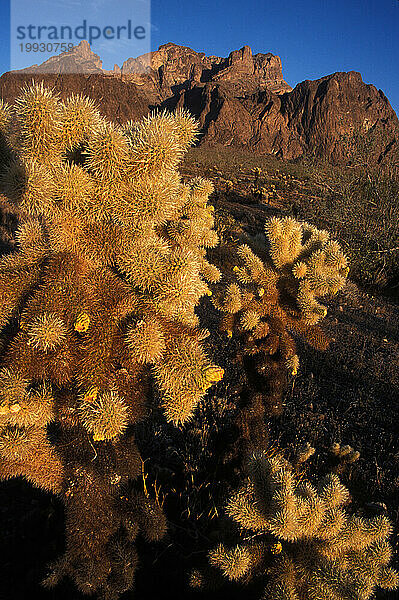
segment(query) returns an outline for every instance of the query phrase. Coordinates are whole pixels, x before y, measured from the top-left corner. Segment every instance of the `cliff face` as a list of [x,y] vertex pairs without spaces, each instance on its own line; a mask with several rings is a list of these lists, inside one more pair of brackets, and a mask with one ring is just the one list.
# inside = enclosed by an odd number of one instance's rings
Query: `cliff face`
[[[117,64],[112,71],[103,71],[101,59],[92,52],[88,43],[83,41],[71,51],[50,59],[35,69],[38,73],[33,77],[55,87],[63,98],[72,92],[85,94],[95,100],[105,116],[118,122],[139,118],[154,108],[174,108],[179,105],[187,108],[201,121],[203,135],[200,143],[210,146],[221,144],[247,148],[254,151],[275,154],[289,160],[309,153],[338,162],[342,157],[342,136],[376,127],[385,137],[376,146],[375,160],[398,151],[399,121],[384,94],[373,86],[363,82],[359,72],[335,73],[314,81],[304,81],[293,89],[283,80],[281,58],[270,53],[253,55],[248,45],[234,51],[226,58],[205,55],[189,48],[170,43],[161,46],[158,51],[135,58],[128,58],[119,69]],[[7,73],[0,77],[0,96],[12,103],[21,87],[32,79],[31,69],[29,73],[19,72]],[[79,65],[87,70],[85,74],[70,74]],[[50,69],[57,74],[48,74]]]
[[202,143],[209,146],[217,144],[245,147],[259,152],[275,154],[287,159],[293,159],[308,153],[335,161],[342,159],[342,137],[358,131],[367,131],[374,126],[384,133],[386,140],[376,147],[375,161],[386,152],[391,152],[398,149],[399,121],[384,94],[373,86],[364,83],[358,72],[332,74],[318,80],[301,82],[292,92],[277,95],[268,89],[258,90],[242,96],[233,85],[211,83],[182,92],[176,104],[169,102],[168,107],[183,106],[188,108],[199,118],[204,132]]
[[380,148],[376,147],[376,153],[398,149],[399,131],[399,119],[384,94],[373,85],[364,83],[360,73],[352,71],[347,73],[339,72],[314,81],[305,81],[297,85],[293,92],[284,97],[283,114],[287,116],[287,127],[299,136],[306,152],[312,151],[319,156],[326,156],[336,160],[340,159],[342,151],[340,136],[349,135],[357,131],[366,132],[373,128],[380,130],[387,137]]

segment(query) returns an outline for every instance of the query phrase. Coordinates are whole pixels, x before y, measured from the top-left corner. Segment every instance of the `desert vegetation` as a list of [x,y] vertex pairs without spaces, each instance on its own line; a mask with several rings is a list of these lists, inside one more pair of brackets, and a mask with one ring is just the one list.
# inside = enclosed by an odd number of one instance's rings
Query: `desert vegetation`
[[[391,488],[376,490],[372,462],[384,460],[383,444],[392,436],[395,406],[390,404],[399,386],[394,361],[397,338],[395,305],[381,299],[387,330],[385,363],[375,362],[363,346],[363,355],[339,354],[330,348],[350,324],[336,320],[345,301],[353,309],[365,343],[369,322],[358,317],[371,311],[370,302],[359,312],[362,293],[348,277],[392,295],[395,290],[395,174],[371,172],[369,165],[358,164],[356,176],[304,162],[283,165],[277,160],[191,148],[199,131],[197,123],[186,111],[162,112],[119,126],[105,119],[90,100],[76,95],[63,102],[42,84],[26,87],[13,106],[0,105],[2,255],[0,259],[1,335],[0,378],[0,468],[2,504],[6,507],[5,544],[18,522],[19,509],[31,535],[42,527],[45,545],[36,537],[31,543],[41,548],[35,568],[18,584],[3,578],[10,598],[20,598],[25,585],[46,597],[156,597],[165,585],[174,587],[176,597],[217,597],[221,592],[235,598],[364,599],[396,589],[399,579],[392,565],[396,483],[394,449],[386,454],[382,477],[391,478]],[[365,253],[356,250],[355,242],[372,252],[377,218],[368,223],[370,237],[365,237],[364,205],[378,193],[393,213],[382,225],[388,255],[371,282],[365,272],[376,273]],[[368,394],[364,423],[375,419],[368,435],[377,437],[381,446],[367,447],[366,430],[356,440],[357,401]],[[10,559],[24,543],[24,535],[13,536],[7,564],[13,573],[18,566]],[[374,419],[382,404],[385,378],[391,414]],[[355,366],[374,380],[374,388],[354,377]],[[335,406],[340,393],[354,414]],[[324,461],[314,454],[313,445],[325,449]],[[344,362],[347,373],[336,378]]]
[[310,222],[322,229],[328,229],[331,235],[338,238],[351,263],[351,279],[363,287],[378,293],[383,292],[397,297],[399,265],[399,213],[397,199],[399,191],[399,157],[395,154],[388,163],[380,165],[370,158],[375,138],[379,139],[380,134],[372,130],[341,139],[346,151],[346,162],[336,165],[309,156],[293,161],[285,161],[272,156],[261,156],[241,150],[219,147],[215,149],[201,148],[189,150],[184,162],[184,170],[189,173],[199,170],[214,181],[220,199],[231,203],[246,198],[247,203],[269,207],[281,214],[288,214]]
[[[293,466],[280,455],[269,456],[264,452],[254,454],[248,465],[249,475],[244,485],[229,500],[226,511],[241,527],[243,531],[251,531],[254,535],[244,537],[242,542],[231,548],[221,544],[209,552],[209,563],[230,580],[247,580],[266,573],[268,577],[263,598],[295,600],[302,598],[348,598],[366,600],[372,596],[376,586],[389,590],[397,589],[399,575],[388,565],[392,555],[392,549],[387,539],[392,531],[390,521],[382,515],[367,520],[360,516],[346,514],[344,507],[349,498],[349,490],[341,484],[337,475],[330,474],[321,479],[316,487],[294,472]],[[193,571],[191,585],[200,587],[208,582],[207,574]],[[310,457],[315,450],[308,445],[299,452],[296,461],[299,466]],[[208,574],[209,580],[214,586],[217,577]]]

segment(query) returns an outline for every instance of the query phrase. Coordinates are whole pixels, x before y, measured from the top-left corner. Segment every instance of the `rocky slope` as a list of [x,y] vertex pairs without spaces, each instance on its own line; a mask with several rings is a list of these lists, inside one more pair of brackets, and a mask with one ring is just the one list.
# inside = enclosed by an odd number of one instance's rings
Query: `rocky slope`
[[233,84],[211,82],[201,86],[196,86],[181,92],[176,102],[176,97],[164,104],[168,107],[185,106],[199,118],[204,132],[202,143],[211,146],[217,143],[251,149],[258,152],[274,154],[286,159],[293,159],[307,153],[337,161],[342,158],[343,150],[342,137],[357,131],[365,132],[373,128],[386,139],[376,140],[375,159],[398,150],[399,121],[384,94],[373,86],[364,83],[359,72],[333,74],[314,81],[305,81],[297,85],[292,92],[277,95],[266,88],[244,93]]
[[162,100],[159,94],[150,92],[134,84],[128,84],[115,77],[98,74],[85,75],[81,74],[44,74],[30,75],[9,72],[4,74],[0,77],[0,97],[11,105],[24,86],[30,84],[33,78],[36,82],[44,81],[47,86],[55,89],[63,100],[72,94],[82,94],[95,100],[102,114],[107,117],[117,122],[122,123],[130,119],[137,119],[148,113],[150,106],[160,103]]
[[[102,112],[108,117],[120,122],[140,117],[156,107],[172,109],[178,106],[185,106],[201,121],[203,135],[200,143],[210,146],[221,145],[245,148],[264,153],[270,153],[291,160],[305,154],[311,154],[338,162],[343,156],[342,137],[372,129],[378,132],[373,159],[383,160],[398,153],[399,121],[383,92],[363,82],[360,74],[355,72],[332,74],[317,80],[301,82],[293,89],[283,80],[281,58],[270,53],[253,55],[248,45],[230,53],[228,58],[204,55],[189,48],[170,43],[163,45],[155,52],[125,61],[121,68],[116,64],[112,71],[103,70],[100,58],[92,52],[88,43],[83,40],[78,46],[35,67],[35,79],[44,81],[55,88],[64,97],[72,92],[85,94],[96,100]],[[22,71],[4,74],[0,79],[0,95],[7,101],[13,101],[22,86],[33,78],[31,68],[28,74]],[[80,68],[85,74],[74,72]]]

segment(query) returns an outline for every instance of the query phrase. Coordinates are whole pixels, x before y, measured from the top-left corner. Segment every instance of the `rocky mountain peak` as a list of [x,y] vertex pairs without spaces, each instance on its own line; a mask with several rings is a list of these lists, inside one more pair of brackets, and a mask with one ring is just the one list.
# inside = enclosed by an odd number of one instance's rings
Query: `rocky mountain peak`
[[70,54],[74,54],[83,58],[87,59],[91,59],[98,56],[92,51],[89,43],[87,40],[83,40],[68,53]]
[[36,64],[31,67],[17,71],[21,73],[25,72],[46,73],[100,73],[103,71],[102,66],[102,61],[99,56],[92,51],[90,45],[86,40],[82,40],[79,44],[71,49],[56,56],[51,57],[47,60],[39,65]]
[[154,108],[173,110],[177,107],[187,108],[200,122],[202,129],[201,144],[211,146],[226,145],[293,159],[308,153],[335,161],[341,160],[343,151],[343,137],[359,132],[377,130],[382,137],[376,148],[376,161],[398,152],[399,121],[383,92],[364,82],[358,72],[336,73],[314,80],[305,80],[293,89],[283,80],[281,58],[269,52],[253,54],[248,44],[230,53],[227,58],[207,54],[170,42],[162,45],[154,52],[126,60],[121,68],[117,65],[110,71],[103,70],[101,58],[92,51],[87,41],[83,40],[72,49],[28,70],[4,74],[0,79],[0,95],[7,102],[13,102],[21,87],[32,80],[32,69],[36,74],[35,78],[56,89],[62,97],[77,93],[93,97],[106,117],[120,123],[143,116]]
[[211,81],[228,83],[243,87],[266,87],[276,93],[283,93],[293,89],[283,80],[281,58],[270,53],[253,55],[250,47],[246,45],[240,49],[232,51],[227,58],[212,55],[208,56],[202,52],[198,52],[188,47],[178,45],[170,42],[161,46],[153,53],[125,61],[122,67],[122,74],[138,84],[141,74],[147,74],[154,83],[158,82],[162,90],[178,86],[187,88],[195,84]]
[[85,39],[69,51],[53,57],[39,65],[35,65],[19,72],[54,73],[83,73],[87,74],[102,73],[108,76],[122,77],[139,85],[145,85],[158,90],[166,97],[170,95],[172,86],[189,87],[194,84],[213,81],[232,83],[242,87],[266,87],[276,93],[282,93],[293,89],[283,80],[281,58],[270,53],[253,55],[250,47],[246,45],[240,49],[232,51],[227,58],[215,56],[208,56],[203,52],[198,52],[188,47],[169,42],[160,46],[156,51],[125,60],[121,68],[116,64],[111,72],[104,70],[99,56],[92,51],[90,45]]
[[249,64],[253,62],[252,57],[252,51],[250,47],[246,45],[240,49],[232,51],[229,55],[228,60],[231,65],[237,63],[242,62],[246,64]]

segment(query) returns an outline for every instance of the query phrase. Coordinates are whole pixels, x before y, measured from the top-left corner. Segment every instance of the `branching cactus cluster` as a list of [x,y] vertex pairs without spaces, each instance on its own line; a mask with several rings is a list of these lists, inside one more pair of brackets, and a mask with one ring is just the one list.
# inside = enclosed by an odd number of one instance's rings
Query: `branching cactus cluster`
[[265,225],[265,235],[250,239],[248,244],[239,245],[235,252],[230,250],[230,264],[236,260],[231,272],[227,273],[214,300],[215,306],[224,312],[222,327],[230,336],[236,330],[248,333],[248,342],[252,343],[252,353],[263,351],[271,356],[279,352],[289,370],[295,375],[299,365],[294,343],[289,331],[297,332],[314,346],[324,348],[326,344],[325,336],[316,325],[327,313],[327,309],[317,300],[324,295],[337,293],[344,286],[349,270],[346,258],[337,242],[330,239],[329,233],[304,222],[299,222],[290,217],[280,218],[273,217]]
[[[222,543],[209,553],[209,563],[230,580],[246,582],[258,576],[263,578],[265,586],[263,598],[269,600],[369,600],[377,586],[387,590],[397,589],[399,576],[389,565],[393,551],[388,540],[392,530],[389,520],[384,516],[365,518],[348,512],[347,506],[350,501],[349,492],[336,475],[330,474],[322,478],[315,486],[295,473],[291,464],[280,455],[269,456],[263,452],[253,456],[249,464],[249,475],[243,487],[230,498],[226,510],[242,530],[242,541],[234,547],[228,548]],[[192,584],[200,587],[204,582],[202,573],[196,572],[192,576]]]
[[213,185],[200,177],[184,185],[177,170],[180,159],[197,135],[197,124],[185,111],[158,114],[119,127],[103,119],[90,100],[76,95],[63,102],[42,84],[25,88],[12,108],[0,105],[0,127],[12,158],[1,180],[2,201],[21,214],[14,252],[0,258],[0,292],[2,340],[0,370],[0,478],[22,476],[43,489],[60,495],[66,506],[66,553],[56,564],[45,584],[53,586],[65,575],[71,576],[81,591],[112,598],[131,587],[137,560],[133,542],[139,531],[150,541],[158,539],[165,531],[165,519],[159,505],[140,490],[137,480],[142,466],[134,435],[134,424],[145,416],[151,376],[160,388],[166,418],[175,424],[187,421],[208,388],[223,377],[223,370],[211,362],[200,344],[207,333],[201,330],[194,310],[201,297],[211,293],[207,282],[215,283],[221,274],[206,261],[206,249],[217,244],[212,211],[206,203]]
[[225,242],[217,250],[223,273],[223,279],[215,286],[214,305],[222,312],[221,329],[229,335],[238,334],[243,342],[238,358],[243,364],[248,383],[246,393],[247,398],[239,411],[237,419],[241,447],[246,448],[246,453],[264,445],[268,433],[263,424],[265,415],[274,415],[282,413],[282,399],[287,383],[287,374],[296,375],[300,365],[293,334],[299,335],[320,351],[328,348],[328,341],[319,324],[328,310],[319,303],[319,298],[336,292],[342,288],[348,273],[347,260],[338,243],[330,239],[328,232],[319,230],[313,226],[289,217],[281,218],[272,217],[265,225],[265,234],[244,237],[246,243]]

